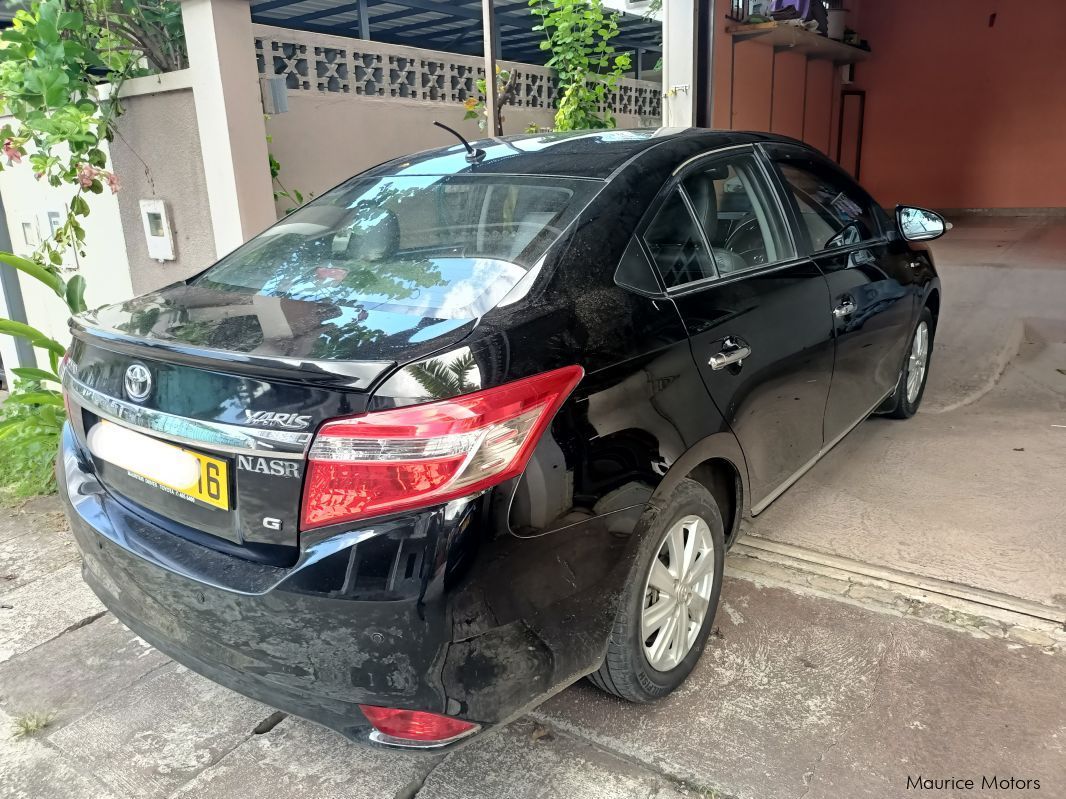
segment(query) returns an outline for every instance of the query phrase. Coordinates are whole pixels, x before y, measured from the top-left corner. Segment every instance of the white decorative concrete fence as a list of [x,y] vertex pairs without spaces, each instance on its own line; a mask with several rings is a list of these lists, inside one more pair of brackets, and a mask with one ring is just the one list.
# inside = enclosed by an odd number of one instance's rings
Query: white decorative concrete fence
[[[260,75],[284,77],[289,91],[331,93],[358,97],[432,103],[459,104],[478,96],[476,80],[484,76],[483,61],[477,57],[266,26],[254,26],[256,58]],[[622,78],[610,94],[605,108],[620,117],[638,117],[648,125],[657,124],[661,114],[662,98],[661,84],[650,81]],[[517,73],[518,87],[513,107],[536,109],[555,108],[559,82],[550,69],[541,66],[501,61],[501,67]]]

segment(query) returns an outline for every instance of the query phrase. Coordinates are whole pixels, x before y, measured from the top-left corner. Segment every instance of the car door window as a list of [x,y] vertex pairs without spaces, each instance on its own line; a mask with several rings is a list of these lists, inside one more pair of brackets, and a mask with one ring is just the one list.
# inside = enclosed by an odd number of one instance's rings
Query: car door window
[[794,255],[787,236],[770,200],[770,195],[754,156],[745,155],[716,160],[708,166],[699,168],[684,178],[683,185],[690,199],[695,215],[702,226],[719,274],[723,276],[783,260]]
[[873,203],[867,195],[848,181],[843,175],[815,162],[779,161],[778,167],[785,184],[795,200],[800,219],[808,234],[814,252],[858,244],[877,238],[880,231]]
[[701,233],[694,221],[679,190],[674,189],[642,236],[649,251],[654,259],[666,286],[669,288],[715,276],[714,265],[706,251]]

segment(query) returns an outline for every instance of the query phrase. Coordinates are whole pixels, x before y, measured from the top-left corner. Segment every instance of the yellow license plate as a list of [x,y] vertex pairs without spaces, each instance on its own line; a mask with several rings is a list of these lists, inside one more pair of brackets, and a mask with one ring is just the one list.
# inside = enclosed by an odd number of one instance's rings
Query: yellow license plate
[[229,500],[228,467],[227,462],[203,454],[186,450],[182,450],[198,459],[200,466],[200,476],[195,486],[182,489],[174,488],[207,504],[226,510],[230,508]]
[[211,506],[226,510],[231,508],[227,462],[205,454],[171,445],[116,424],[102,420],[89,431],[88,442],[90,450],[100,458],[125,469],[128,474],[160,490],[200,501]]

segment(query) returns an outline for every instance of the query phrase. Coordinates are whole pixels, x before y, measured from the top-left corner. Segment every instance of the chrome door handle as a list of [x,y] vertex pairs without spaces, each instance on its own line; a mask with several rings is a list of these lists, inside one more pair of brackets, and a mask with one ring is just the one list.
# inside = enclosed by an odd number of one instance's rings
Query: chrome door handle
[[751,348],[741,340],[728,336],[723,342],[723,349],[710,357],[708,364],[714,370],[720,370],[734,364],[741,365],[742,361],[750,356],[752,352]]
[[838,318],[841,318],[849,316],[857,310],[857,306],[853,298],[849,296],[844,296],[841,301],[833,310],[833,315]]

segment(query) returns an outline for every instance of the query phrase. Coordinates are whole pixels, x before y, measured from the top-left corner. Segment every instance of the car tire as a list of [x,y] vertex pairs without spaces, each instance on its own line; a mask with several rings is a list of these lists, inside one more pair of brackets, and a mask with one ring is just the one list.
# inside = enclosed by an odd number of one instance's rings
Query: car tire
[[[598,688],[632,702],[647,703],[668,695],[686,679],[701,655],[712,627],[721,589],[725,552],[722,515],[714,498],[700,483],[685,478],[679,483],[661,508],[648,508],[637,527],[641,539],[630,583],[621,596],[604,663],[589,679]],[[687,548],[691,540],[692,552],[685,551],[675,558],[679,543]],[[682,612],[688,623],[682,640],[680,620]],[[658,589],[657,585],[681,595],[672,596]],[[661,626],[655,626],[661,616]]]
[[894,393],[885,404],[883,413],[891,418],[904,419],[912,417],[917,411],[923,398],[928,376],[933,346],[935,329],[933,317],[928,307],[924,307],[912,334],[906,357]]

